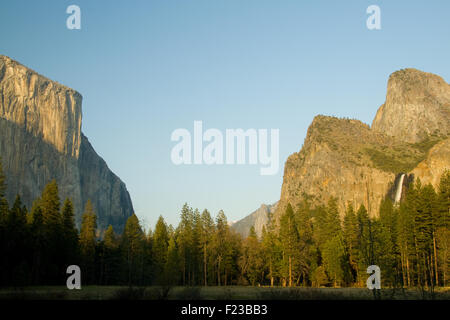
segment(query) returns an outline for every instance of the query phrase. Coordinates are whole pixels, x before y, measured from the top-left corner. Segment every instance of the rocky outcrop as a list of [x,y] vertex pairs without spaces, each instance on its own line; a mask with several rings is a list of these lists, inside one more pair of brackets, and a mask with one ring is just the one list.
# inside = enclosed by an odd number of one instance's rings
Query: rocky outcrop
[[295,153],[288,158],[285,165],[284,176],[278,213],[284,211],[288,202],[295,208],[304,198],[308,199],[314,204],[326,204],[331,197],[337,198],[340,211],[344,212],[347,203],[350,202],[356,207],[363,203],[371,214],[377,212],[381,200],[389,190],[389,183],[395,179],[395,173],[375,165],[371,159],[372,155],[386,148],[394,150],[390,139],[384,135],[372,132],[368,126],[357,120],[341,119],[323,116],[317,116],[309,127],[303,148],[299,153]]
[[122,230],[128,217],[133,214],[133,209],[130,197],[125,185],[108,167],[105,161],[100,157],[97,154],[86,137],[82,134],[82,140],[79,160],[81,193],[81,199],[91,199],[94,208],[100,208],[105,213],[104,218],[99,225],[104,229],[110,224],[116,226],[114,230]]
[[[443,170],[449,167],[450,155],[449,151],[450,115],[450,86],[440,77],[413,69],[408,69],[393,73],[389,80],[386,102],[378,111],[371,128],[357,120],[344,119],[322,116],[317,116],[309,127],[305,141],[301,151],[290,156],[286,162],[280,200],[276,215],[277,219],[283,213],[288,202],[295,208],[305,197],[314,205],[326,204],[331,197],[337,198],[341,215],[349,201],[355,207],[364,204],[371,216],[377,216],[381,199],[387,196],[395,197],[395,191],[399,180],[409,184],[414,177],[420,177],[424,183],[431,183],[436,187]],[[400,179],[404,172],[406,179]]]
[[98,226],[104,229],[110,222],[119,232],[123,227],[126,219],[134,212],[130,197],[123,182],[109,170],[105,162],[97,155],[87,139],[81,132],[82,110],[81,106],[82,98],[78,92],[48,79],[5,56],[0,56],[0,154],[7,179],[8,201],[13,201],[16,194],[20,194],[25,204],[30,207],[33,200],[38,197],[47,183],[53,179],[58,182],[61,199],[71,198],[75,205],[77,222],[79,225],[84,203],[90,198],[98,215]]
[[388,82],[386,101],[379,109],[372,123],[372,129],[411,143],[416,143],[421,141],[432,135],[446,137],[450,132],[450,86],[439,76],[414,69],[406,69],[395,72],[391,75]]
[[81,140],[81,123],[82,115],[81,108],[82,98],[79,93],[42,76],[11,59],[0,55],[0,86],[1,94],[0,117],[18,125],[31,134],[54,146],[58,152],[78,158]]
[[431,183],[437,191],[439,184],[440,178],[445,170],[450,170],[450,139],[447,139],[433,146],[428,153],[426,159],[419,163],[418,165],[412,172],[414,176],[420,178],[422,184],[426,184]]
[[245,238],[249,235],[250,228],[253,226],[258,237],[261,238],[264,227],[269,223],[271,216],[275,213],[278,203],[270,205],[262,204],[259,208],[249,215],[242,219],[232,224],[230,227],[240,234]]

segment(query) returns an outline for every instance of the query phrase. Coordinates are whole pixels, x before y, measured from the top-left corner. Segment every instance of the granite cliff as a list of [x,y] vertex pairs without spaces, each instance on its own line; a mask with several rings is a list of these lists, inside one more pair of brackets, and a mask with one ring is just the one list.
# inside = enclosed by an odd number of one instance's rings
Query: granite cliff
[[74,90],[52,81],[15,61],[5,56],[0,56],[0,156],[7,179],[7,196],[9,201],[13,201],[16,194],[20,194],[25,204],[30,207],[33,200],[39,197],[45,185],[54,178],[58,182],[61,199],[72,198],[76,211],[76,221],[79,226],[85,202],[90,198],[98,216],[98,227],[103,230],[111,223],[117,232],[122,230],[127,218],[134,212],[129,194],[124,183],[110,170],[105,162],[95,151],[81,130],[82,116],[82,96]]
[[245,238],[249,235],[250,228],[253,226],[258,237],[261,238],[263,229],[264,225],[265,227],[269,222],[271,214],[272,215],[275,213],[278,203],[270,205],[262,204],[259,208],[249,215],[242,219],[232,224],[230,227],[240,234]]
[[[345,119],[323,116],[316,116],[309,128],[302,149],[288,158],[285,165],[280,201],[275,216],[279,217],[285,209],[288,202],[295,207],[305,196],[314,204],[324,204],[332,197],[336,197],[342,214],[349,201],[357,208],[361,203],[365,205],[372,217],[378,214],[380,202],[385,196],[393,196],[400,180],[404,185],[419,177],[424,183],[431,183],[436,187],[443,171],[450,168],[450,86],[441,77],[414,69],[404,69],[391,74],[388,83],[386,101],[379,109],[371,127],[357,120]],[[399,179],[404,173],[407,179]]]
[[432,135],[445,137],[450,134],[450,86],[439,76],[414,69],[405,69],[393,73],[389,79],[385,104],[380,107],[372,123],[372,129],[407,142],[414,143],[420,142]]

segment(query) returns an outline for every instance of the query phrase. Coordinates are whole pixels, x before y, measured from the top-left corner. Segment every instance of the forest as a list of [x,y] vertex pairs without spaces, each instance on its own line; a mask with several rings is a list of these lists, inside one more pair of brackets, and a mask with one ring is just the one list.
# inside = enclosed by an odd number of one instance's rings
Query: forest
[[80,231],[76,228],[73,205],[70,199],[59,200],[57,181],[51,181],[29,210],[23,205],[19,194],[11,206],[5,198],[5,177],[0,166],[0,286],[64,285],[67,279],[66,268],[70,265],[80,265],[83,285],[116,285],[139,286],[161,285],[174,286],[227,286],[231,285],[305,287],[364,287],[368,276],[366,272],[368,265],[378,265],[381,269],[382,286],[392,288],[418,287],[433,290],[436,286],[449,286],[450,237],[450,170],[443,173],[436,191],[431,184],[422,185],[419,179],[409,186],[400,204],[394,204],[388,197],[382,201],[379,214],[371,218],[363,204],[356,209],[349,203],[344,214],[339,212],[336,199],[331,199],[325,206],[312,206],[306,197],[296,209],[289,205],[279,219],[271,218],[259,239],[252,227],[248,237],[244,239],[230,228],[225,214],[221,209],[214,218],[206,208],[201,212],[185,204],[181,210],[179,225],[175,229],[160,216],[153,230],[144,230],[136,214],[129,217],[122,233],[118,235],[110,225],[103,233],[97,229],[96,216],[90,200],[85,205]]

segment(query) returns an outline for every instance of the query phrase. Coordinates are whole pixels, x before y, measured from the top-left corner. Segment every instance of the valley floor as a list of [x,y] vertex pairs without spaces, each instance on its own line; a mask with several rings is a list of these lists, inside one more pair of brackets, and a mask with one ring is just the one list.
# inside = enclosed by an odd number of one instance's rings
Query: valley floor
[[[239,286],[219,287],[215,286],[205,287],[135,287],[131,288],[123,286],[86,286],[79,290],[70,290],[61,286],[42,286],[38,287],[14,288],[0,288],[0,300],[374,300],[373,292],[365,288],[315,288],[249,287]],[[429,292],[423,292],[418,288],[412,289],[381,289],[380,296],[382,300],[414,300],[431,299]],[[442,300],[450,300],[450,287],[436,288],[433,299]]]

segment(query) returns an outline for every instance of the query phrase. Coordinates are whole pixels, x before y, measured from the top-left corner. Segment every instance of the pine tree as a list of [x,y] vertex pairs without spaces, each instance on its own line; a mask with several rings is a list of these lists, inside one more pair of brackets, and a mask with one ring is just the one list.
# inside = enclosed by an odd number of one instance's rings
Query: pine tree
[[164,269],[165,279],[165,283],[171,285],[177,285],[179,282],[180,269],[179,262],[179,258],[178,251],[174,237],[172,236],[169,241],[168,248],[167,256],[167,260]]
[[437,199],[438,203],[437,208],[437,227],[450,228],[450,170],[446,170],[441,176],[438,191]]
[[323,205],[319,205],[312,210],[313,220],[313,226],[314,230],[313,235],[314,241],[318,249],[322,248],[325,243],[329,238],[329,236],[327,210]]
[[270,286],[273,287],[275,282],[275,279],[280,276],[280,263],[282,259],[282,251],[280,242],[275,230],[275,224],[273,220],[271,213],[269,216],[269,221],[267,227],[267,232],[265,227],[263,227],[262,236],[263,252],[266,264],[266,268],[268,269],[268,277],[270,281]]
[[6,228],[7,232],[6,237],[6,246],[7,250],[5,256],[2,258],[6,259],[8,266],[6,270],[10,283],[14,285],[22,285],[29,283],[30,279],[28,279],[29,271],[26,259],[28,256],[27,248],[28,242],[28,228],[26,216],[27,214],[26,209],[22,205],[21,199],[18,194],[7,218]]
[[345,247],[338,207],[336,198],[330,198],[330,199],[326,208],[326,215],[325,224],[327,239],[321,248],[323,264],[329,276],[333,281],[335,287],[343,282],[349,272],[349,265],[344,265],[349,262],[346,258]]
[[289,202],[284,213],[280,220],[280,235],[281,243],[283,251],[283,275],[284,279],[287,279],[289,287],[292,287],[294,279],[295,273],[295,269],[297,261],[299,250],[299,236],[294,214],[292,207]]
[[404,285],[409,287],[413,285],[413,269],[412,262],[413,264],[414,242],[414,236],[413,232],[414,226],[411,212],[409,209],[410,196],[413,191],[413,187],[410,187],[406,194],[406,197],[400,205],[398,209],[397,224],[397,245],[399,249],[400,253],[401,264],[402,274],[402,281]]
[[109,225],[104,235],[104,242],[106,247],[112,249],[114,249],[116,246],[117,248],[117,239],[112,225]]
[[153,236],[153,241],[152,250],[154,269],[155,278],[155,282],[159,284],[163,283],[165,279],[162,275],[163,275],[165,266],[167,262],[167,258],[169,237],[167,226],[162,216],[160,216],[157,222]]
[[97,222],[97,218],[92,206],[91,200],[88,200],[86,204],[84,212],[82,216],[82,221],[79,240],[80,246],[80,250],[82,262],[82,271],[84,275],[84,279],[86,279],[86,283],[93,283],[95,276],[95,258],[97,238],[96,236]]
[[262,247],[257,238],[254,226],[250,228],[249,236],[245,240],[243,246],[243,250],[242,255],[240,261],[240,266],[241,274],[246,277],[251,284],[253,287],[257,280],[263,281],[263,267],[264,269],[263,252]]
[[328,238],[338,234],[341,235],[342,230],[341,226],[341,222],[336,198],[331,198],[328,202],[327,208],[326,225]]
[[226,244],[226,253],[224,257],[224,281],[224,285],[235,284],[240,277],[239,266],[239,259],[242,253],[242,236],[232,229],[228,228],[228,232]]
[[181,220],[179,226],[179,233],[177,238],[180,258],[180,261],[183,274],[183,285],[191,284],[191,280],[192,254],[191,256],[193,245],[193,214],[192,207],[191,209],[186,202],[183,206],[181,213]]
[[309,280],[308,275],[310,272],[312,265],[315,265],[315,260],[313,236],[313,226],[311,218],[311,210],[309,202],[305,199],[301,201],[298,209],[295,213],[296,224],[298,231],[299,239],[299,243],[298,262],[298,270],[301,274],[301,277],[303,286],[307,285]]
[[191,254],[190,261],[191,259],[191,268],[192,272],[191,281],[191,285],[196,285],[201,284],[202,280],[202,267],[201,269],[202,263],[202,248],[201,241],[202,229],[203,229],[201,216],[199,210],[195,209],[193,213],[192,241]]
[[58,188],[56,180],[52,180],[49,184],[46,185],[42,194],[40,204],[43,212],[44,224],[46,225],[50,232],[61,232],[61,225],[62,221],[60,211],[60,200],[58,192]]
[[218,285],[226,284],[227,280],[227,270],[231,266],[229,266],[231,259],[230,255],[232,254],[230,243],[229,241],[230,237],[229,227],[227,221],[227,219],[223,210],[220,210],[216,218],[216,231],[214,235],[214,243],[213,247],[214,253],[214,258],[216,266],[217,284]]
[[345,256],[345,250],[343,240],[341,235],[337,233],[330,239],[324,244],[322,251],[323,265],[331,280],[333,281],[334,287],[336,287],[341,284],[344,279],[344,271],[343,264]]
[[78,232],[75,225],[74,212],[72,201],[70,199],[66,199],[63,205],[62,214],[62,227],[64,240],[63,247],[64,245],[65,262],[66,266],[74,264],[78,259],[78,243],[79,241],[78,236]]
[[358,278],[358,221],[352,204],[348,202],[346,213],[344,217],[343,228],[343,237],[345,242],[346,250],[348,254],[348,260],[350,267],[351,276],[352,276],[351,282],[355,282]]
[[383,270],[383,277],[382,281],[386,284],[393,286],[396,286],[402,282],[401,272],[398,272],[401,268],[400,254],[398,246],[398,230],[396,213],[392,202],[390,198],[386,197],[380,204],[379,214],[379,218],[376,225],[378,227],[376,239],[378,240],[376,246],[376,254],[380,268]]
[[114,231],[112,225],[109,225],[107,229],[104,234],[103,243],[103,268],[102,272],[103,276],[103,280],[102,284],[107,285],[115,284],[119,283],[120,279],[121,258],[118,240],[117,236]]
[[418,192],[417,204],[415,214],[415,228],[414,232],[416,237],[417,261],[419,269],[419,278],[422,284],[429,286],[434,287],[436,276],[435,266],[434,262],[435,236],[436,231],[435,228],[436,223],[435,219],[437,211],[436,208],[436,194],[431,184],[430,184],[417,188]]
[[210,248],[212,240],[212,234],[213,236],[215,227],[214,222],[208,210],[205,209],[202,213],[201,218],[201,227],[200,244],[202,253],[203,267],[203,282],[204,286],[208,286],[208,261],[210,260],[211,248]]
[[367,267],[374,264],[374,255],[372,243],[373,243],[372,225],[366,209],[364,205],[361,205],[356,214],[358,223],[358,245],[357,249],[358,255],[358,273],[359,277],[358,281],[363,284],[365,280],[365,274]]
[[39,202],[42,212],[44,225],[46,236],[46,241],[48,245],[45,249],[46,261],[47,265],[45,270],[46,274],[45,278],[48,283],[55,284],[61,283],[66,275],[65,256],[60,254],[64,250],[63,242],[64,236],[62,222],[62,216],[60,210],[60,201],[58,187],[56,180],[53,180],[46,185],[43,191]]
[[43,219],[42,208],[38,205],[34,205],[32,210],[31,217],[31,224],[30,228],[31,240],[32,257],[31,266],[31,283],[35,285],[40,284],[45,274],[44,270],[46,262],[45,249],[48,246]]
[[436,256],[435,260],[438,265],[436,269],[441,271],[441,282],[443,286],[448,286],[449,281],[450,259],[450,170],[446,170],[442,175],[439,184],[437,214],[435,243],[434,244]]
[[122,241],[122,247],[126,261],[127,272],[128,278],[128,285],[138,284],[142,284],[143,280],[144,262],[144,244],[145,240],[144,233],[141,227],[137,216],[134,214],[128,218],[124,229]]

